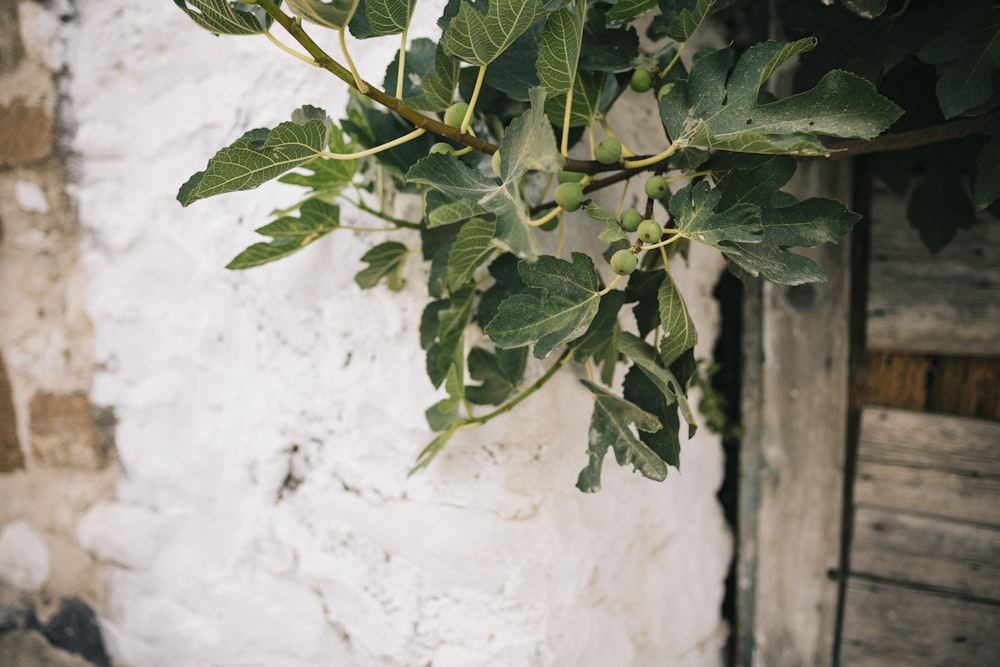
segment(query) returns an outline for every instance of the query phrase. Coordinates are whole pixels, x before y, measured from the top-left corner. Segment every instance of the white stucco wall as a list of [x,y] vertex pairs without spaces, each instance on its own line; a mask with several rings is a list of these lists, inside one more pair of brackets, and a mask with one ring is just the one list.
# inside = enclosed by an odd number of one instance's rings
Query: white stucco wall
[[[276,124],[301,103],[316,104],[339,118],[346,96],[340,83],[268,48],[265,38],[216,38],[196,28],[170,1],[137,3],[77,0],[78,20],[68,27],[75,189],[85,241],[86,307],[94,326],[99,365],[92,400],[115,408],[121,475],[116,501],[94,506],[79,523],[79,539],[110,568],[110,613],[102,620],[111,652],[124,667],[231,666],[716,665],[727,631],[719,613],[731,543],[714,495],[723,475],[719,440],[703,431],[683,449],[683,472],[657,485],[607,462],[602,492],[584,496],[572,486],[582,465],[591,404],[573,371],[565,371],[533,399],[487,428],[460,433],[427,472],[406,478],[416,454],[430,438],[422,412],[433,400],[415,327],[425,301],[423,266],[411,263],[404,292],[362,291],[352,281],[364,250],[382,239],[340,231],[289,260],[246,272],[229,272],[222,266],[250,242],[271,209],[292,202],[297,191],[277,184],[179,207],[176,189],[216,151],[249,128]],[[720,264],[706,255],[682,273],[702,336],[700,356],[708,356],[718,318],[709,294]],[[380,82],[396,41],[365,42],[357,61],[368,79]],[[413,36],[435,36],[436,3],[420,4]],[[288,476],[301,480],[295,489],[281,489]]]

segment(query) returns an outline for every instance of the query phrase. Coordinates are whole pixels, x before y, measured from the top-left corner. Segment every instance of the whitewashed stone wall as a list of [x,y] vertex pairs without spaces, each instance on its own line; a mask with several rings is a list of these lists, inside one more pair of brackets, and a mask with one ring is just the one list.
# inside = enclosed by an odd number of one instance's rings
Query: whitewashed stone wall
[[[302,102],[324,107],[336,118],[346,99],[340,83],[270,48],[264,38],[216,38],[196,28],[170,1],[137,3],[76,0],[77,19],[64,27],[71,78],[66,89],[74,118],[72,188],[82,230],[82,274],[96,370],[89,400],[115,410],[119,478],[114,500],[98,502],[74,518],[77,539],[108,577],[102,625],[114,662],[125,667],[375,665],[716,665],[728,631],[719,614],[732,542],[714,495],[723,475],[719,440],[703,431],[683,449],[683,472],[658,485],[608,464],[601,493],[584,496],[572,486],[582,465],[591,403],[573,373],[565,372],[510,416],[459,436],[427,471],[407,479],[415,455],[430,438],[422,412],[433,400],[415,327],[425,299],[423,266],[409,264],[404,292],[360,291],[352,280],[363,251],[381,239],[341,230],[291,259],[243,273],[222,269],[273,209],[293,201],[296,191],[277,184],[179,207],[176,189],[218,149],[249,128],[274,125]],[[696,256],[682,276],[703,337],[699,355],[709,355],[718,317],[709,294],[720,267],[716,258]],[[364,76],[378,82],[396,46],[391,38],[355,49]],[[435,36],[436,4],[418,5],[414,36]]]

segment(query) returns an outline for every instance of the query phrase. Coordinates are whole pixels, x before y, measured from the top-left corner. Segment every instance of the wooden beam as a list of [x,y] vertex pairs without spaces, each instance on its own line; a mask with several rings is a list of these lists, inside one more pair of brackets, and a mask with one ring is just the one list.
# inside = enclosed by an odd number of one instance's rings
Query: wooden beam
[[997,664],[1000,653],[1000,606],[961,599],[931,591],[917,590],[899,585],[874,582],[852,577],[848,582],[841,654],[843,664],[853,667],[875,667],[919,665],[923,667],[980,667]]
[[[837,246],[823,246],[807,253],[824,267],[829,277],[826,283],[799,286],[763,285],[758,302],[749,291],[745,316],[747,334],[742,411],[747,435],[741,447],[740,507],[737,618],[737,665],[824,666],[832,664],[836,628],[843,482],[848,407],[849,245],[846,241]],[[793,189],[800,198],[820,195],[850,201],[848,163],[801,165]]]
[[1000,602],[1000,529],[991,527],[876,507],[860,506],[855,511],[850,560],[851,574],[947,591],[961,595]]
[[870,286],[867,309],[867,346],[872,349],[924,352],[968,356],[1000,356],[1000,255],[1000,226],[993,217],[983,212],[972,228],[962,231],[938,253],[933,254],[922,245],[918,232],[907,223],[905,200],[882,189],[873,197],[871,239]]

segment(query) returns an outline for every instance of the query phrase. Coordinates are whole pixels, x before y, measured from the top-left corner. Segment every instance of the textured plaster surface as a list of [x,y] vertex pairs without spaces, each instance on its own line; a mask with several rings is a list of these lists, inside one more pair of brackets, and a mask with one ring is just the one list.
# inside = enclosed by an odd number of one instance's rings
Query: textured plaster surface
[[[435,398],[426,377],[416,327],[425,300],[423,267],[409,263],[403,292],[362,291],[352,282],[364,251],[383,237],[341,231],[287,260],[244,273],[221,268],[248,243],[271,209],[294,202],[295,190],[276,184],[179,207],[176,189],[218,149],[252,127],[273,126],[303,102],[324,107],[337,119],[346,99],[340,83],[268,48],[265,38],[217,38],[198,30],[171,2],[131,3],[77,0],[78,19],[69,42],[76,135],[76,195],[83,232],[83,258],[88,274],[85,301],[96,343],[97,373],[91,401],[115,408],[121,476],[115,501],[95,505],[78,524],[79,540],[110,569],[109,611],[102,623],[115,660],[126,667],[184,665],[295,667],[310,665],[717,665],[727,630],[718,615],[731,545],[715,496],[723,472],[719,441],[705,432],[684,447],[682,475],[672,472],[665,484],[653,484],[608,462],[601,493],[583,496],[573,486],[584,457],[590,402],[577,377],[567,370],[514,413],[482,429],[461,433],[426,472],[406,478],[416,454],[430,438],[422,412]],[[709,355],[717,315],[709,295],[719,265],[698,256],[678,280],[691,285],[691,305],[704,335],[700,355]],[[360,69],[378,83],[395,47],[392,39],[356,48]],[[419,6],[413,36],[434,36],[435,6]],[[348,210],[346,224],[371,224]],[[336,38],[325,34],[324,45],[335,51]]]

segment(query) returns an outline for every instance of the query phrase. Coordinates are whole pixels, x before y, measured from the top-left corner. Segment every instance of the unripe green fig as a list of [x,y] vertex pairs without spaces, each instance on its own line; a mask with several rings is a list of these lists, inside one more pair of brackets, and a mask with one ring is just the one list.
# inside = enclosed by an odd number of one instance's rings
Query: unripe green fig
[[652,74],[646,68],[636,68],[633,73],[630,80],[630,86],[632,90],[638,93],[643,93],[648,91],[652,86]]
[[614,253],[610,260],[610,266],[615,273],[623,276],[628,275],[635,271],[638,263],[637,255],[630,249],[621,249]]
[[662,229],[656,220],[648,219],[641,222],[637,229],[637,235],[640,240],[649,243],[655,243],[661,240],[662,234]]
[[494,172],[497,176],[501,176],[501,156],[498,150],[493,153],[491,161],[492,168]]
[[643,219],[642,214],[634,208],[629,208],[622,212],[619,222],[620,227],[627,232],[635,232],[638,228]]
[[558,175],[558,183],[580,182],[586,176],[582,172],[560,171]]
[[539,228],[544,231],[552,231],[558,228],[560,221],[559,216],[556,216],[551,219],[540,225]]
[[556,188],[554,197],[556,203],[566,211],[575,211],[581,207],[584,198],[583,189],[579,183],[562,183]]
[[452,153],[453,149],[451,145],[445,142],[437,142],[430,147],[429,153],[432,154],[438,153],[447,155]]
[[608,135],[602,138],[595,147],[595,159],[603,164],[613,164],[619,162],[622,157],[622,148],[620,140],[616,137]]
[[653,199],[660,199],[666,196],[669,192],[669,185],[664,177],[657,175],[652,176],[646,181],[644,189],[647,196]]
[[447,125],[454,127],[460,127],[464,119],[469,107],[467,103],[463,102],[457,102],[448,107],[444,114],[443,122]]

